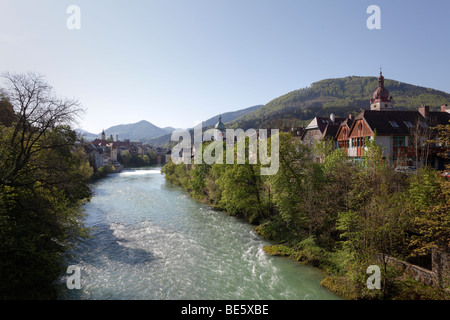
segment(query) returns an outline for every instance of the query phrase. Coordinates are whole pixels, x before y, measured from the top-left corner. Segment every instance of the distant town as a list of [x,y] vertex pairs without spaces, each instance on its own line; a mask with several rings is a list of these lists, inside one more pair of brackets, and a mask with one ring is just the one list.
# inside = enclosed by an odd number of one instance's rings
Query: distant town
[[[385,80],[380,70],[377,87],[370,98],[370,110],[365,110],[356,115],[350,114],[346,117],[339,117],[332,113],[329,117],[317,116],[309,122],[308,126],[296,127],[281,127],[281,131],[290,132],[296,139],[300,139],[303,144],[312,147],[322,140],[328,141],[331,149],[339,148],[344,150],[346,155],[355,162],[362,160],[366,144],[376,136],[377,142],[382,148],[384,158],[394,166],[397,171],[408,173],[426,165],[440,171],[444,170],[447,162],[443,154],[442,145],[436,141],[437,137],[435,126],[440,125],[446,125],[450,118],[450,108],[446,105],[442,105],[439,111],[431,111],[429,105],[421,105],[416,111],[410,110],[399,110],[394,107],[394,100],[390,93],[385,87]],[[118,134],[107,137],[104,129],[99,138],[90,141],[84,140],[83,145],[95,174],[99,170],[108,170],[114,172],[120,172],[125,167],[137,167],[165,163],[170,161],[171,150],[166,147],[154,146],[147,142],[136,142],[129,139],[120,140]],[[223,117],[219,116],[215,128],[220,137],[214,136],[214,140],[220,140],[225,139],[226,127],[222,122]],[[314,162],[323,162],[320,156],[314,156]]]
[[167,149],[162,147],[155,147],[143,142],[134,142],[129,139],[120,140],[118,135],[114,138],[113,134],[107,138],[104,129],[101,134],[101,137],[92,141],[83,141],[84,150],[88,157],[90,165],[94,169],[94,173],[101,168],[107,167],[114,172],[120,172],[126,167],[151,165],[165,163],[171,152]]

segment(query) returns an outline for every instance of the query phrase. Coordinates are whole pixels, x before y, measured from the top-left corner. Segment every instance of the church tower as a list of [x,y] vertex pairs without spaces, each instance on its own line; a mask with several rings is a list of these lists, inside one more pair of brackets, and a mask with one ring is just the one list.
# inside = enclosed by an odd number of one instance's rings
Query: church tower
[[380,74],[378,78],[378,88],[374,91],[373,96],[370,100],[371,104],[370,106],[370,110],[385,111],[389,111],[393,110],[393,100],[392,96],[389,96],[389,92],[384,86],[384,78],[382,74],[382,71],[380,69]]
[[226,131],[225,126],[222,122],[221,120],[221,116],[219,116],[219,118],[218,122],[215,126],[214,140],[217,141],[222,141],[225,139],[226,135]]
[[101,140],[106,140],[106,135],[104,130],[103,129],[101,136]]

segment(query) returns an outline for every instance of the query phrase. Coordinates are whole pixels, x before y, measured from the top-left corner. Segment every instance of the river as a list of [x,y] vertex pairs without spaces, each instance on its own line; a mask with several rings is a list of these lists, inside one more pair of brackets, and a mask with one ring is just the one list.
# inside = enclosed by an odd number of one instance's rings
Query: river
[[191,198],[186,191],[167,182],[158,167],[141,169],[127,170],[109,176],[93,184],[94,197],[86,206],[86,226],[92,228],[92,238],[84,240],[75,250],[76,258],[70,263],[80,269],[81,289],[69,290],[62,280],[59,289],[59,299],[170,300],[285,300],[314,299],[326,300],[339,298],[319,285],[324,275],[318,270],[285,258],[268,256],[262,248],[270,243],[262,239],[253,231],[254,227],[244,221],[215,210]]

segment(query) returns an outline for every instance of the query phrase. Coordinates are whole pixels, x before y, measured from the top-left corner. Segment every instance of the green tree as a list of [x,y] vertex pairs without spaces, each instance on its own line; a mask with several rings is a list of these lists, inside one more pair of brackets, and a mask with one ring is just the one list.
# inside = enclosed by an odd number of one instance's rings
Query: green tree
[[[440,156],[448,160],[450,157],[450,121],[448,124],[444,125],[439,125],[435,128],[432,128],[438,131],[438,139],[437,143],[441,146],[441,149],[439,153]],[[450,170],[450,162],[448,161],[447,160],[446,169]]]
[[310,150],[298,140],[293,140],[290,134],[280,133],[279,140],[279,153],[280,165],[278,173],[269,178],[270,184],[273,191],[273,201],[285,226],[295,235],[300,238],[306,236],[304,231],[309,229],[309,221],[305,204],[306,193],[309,185],[308,179],[310,175],[312,164],[310,158]]
[[383,295],[387,295],[387,289],[393,278],[388,269],[384,255],[398,255],[404,253],[405,243],[405,233],[407,226],[401,199],[401,195],[405,187],[405,179],[390,168],[383,158],[383,151],[376,143],[376,139],[366,142],[366,148],[363,161],[363,166],[356,167],[352,177],[352,184],[347,195],[346,205],[340,209],[337,221],[337,230],[341,232],[340,251],[346,258],[345,263],[349,265],[347,275],[356,282],[363,295],[367,294],[364,280],[365,270],[369,265],[382,263],[383,269]]
[[334,148],[334,141],[330,138],[323,138],[316,142],[313,147],[313,151],[316,157],[318,157],[319,161],[322,162],[324,161],[326,157],[332,153]]
[[221,186],[223,190],[221,200],[222,207],[230,214],[243,217],[252,223],[256,223],[265,216],[266,211],[263,192],[264,192],[264,188],[258,165],[246,164],[238,164],[234,165],[225,165],[227,167],[223,175],[219,178],[218,182]]
[[16,118],[12,104],[5,98],[1,95],[0,96],[0,124],[1,124],[9,128],[12,124],[16,119]]
[[131,164],[131,161],[132,157],[129,151],[127,150],[122,153],[120,153],[120,159],[124,166],[127,167]]
[[194,197],[199,198],[207,197],[208,195],[205,189],[206,187],[206,180],[208,175],[211,168],[211,165],[210,165],[204,163],[200,164],[197,164],[191,172],[192,178],[190,181],[190,188],[192,189]]
[[91,196],[87,181],[92,173],[83,150],[77,143],[77,134],[68,126],[81,111],[78,101],[55,98],[51,88],[42,77],[33,74],[19,75],[3,74],[8,86],[2,91],[13,107],[17,117],[10,127],[0,126],[0,272],[2,279],[0,286],[0,297],[7,299],[34,299],[55,298],[55,292],[51,282],[64,270],[65,262],[71,248],[81,238],[87,236],[88,231],[82,224],[83,215],[82,204]]
[[147,155],[149,158],[150,163],[153,164],[157,162],[157,154],[155,150],[150,150],[147,154]]
[[428,168],[421,168],[416,174],[410,178],[411,182],[406,194],[405,202],[407,211],[410,218],[410,230],[412,234],[409,241],[411,256],[425,256],[430,254],[432,249],[448,248],[450,244],[450,181],[443,179],[434,171]]

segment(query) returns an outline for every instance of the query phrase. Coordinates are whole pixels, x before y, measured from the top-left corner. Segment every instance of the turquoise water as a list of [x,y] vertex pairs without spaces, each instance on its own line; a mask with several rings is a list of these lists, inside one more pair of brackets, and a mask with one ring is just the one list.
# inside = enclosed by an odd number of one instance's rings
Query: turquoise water
[[323,276],[318,270],[287,259],[267,255],[262,248],[270,243],[260,238],[253,230],[253,226],[237,218],[228,216],[194,200],[183,190],[168,183],[160,173],[160,168],[146,168],[146,169],[126,170],[118,174],[113,174],[93,185],[94,197],[85,207],[87,213],[86,226],[94,228],[92,238],[83,241],[76,251],[77,258],[69,263],[81,269],[81,289],[68,290],[63,276],[59,290],[59,299],[132,299],[167,300],[197,299],[208,300],[236,300],[240,299],[255,300],[339,299],[320,285]]

